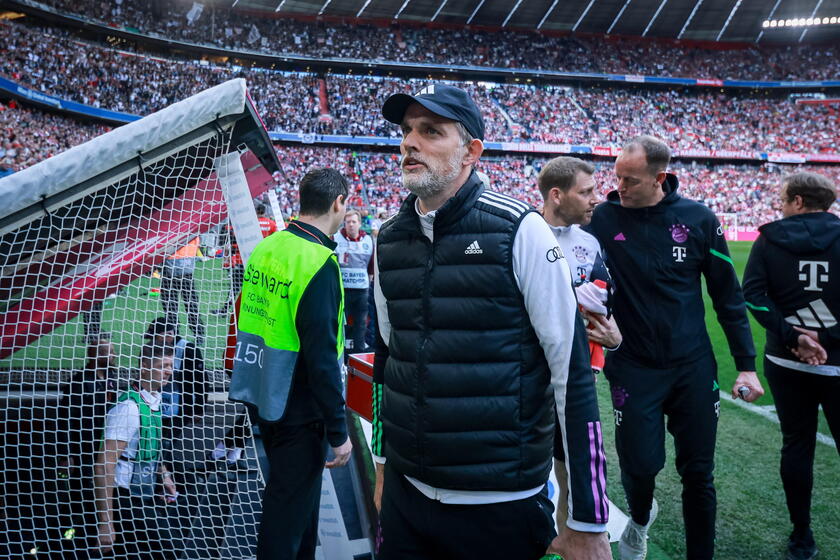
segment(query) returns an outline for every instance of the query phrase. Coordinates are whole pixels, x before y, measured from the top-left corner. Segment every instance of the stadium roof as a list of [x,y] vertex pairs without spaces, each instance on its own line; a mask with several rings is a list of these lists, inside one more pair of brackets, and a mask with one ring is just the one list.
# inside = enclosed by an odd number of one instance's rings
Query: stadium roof
[[239,8],[304,15],[371,18],[404,21],[467,25],[498,26],[588,33],[673,38],[711,41],[810,42],[825,42],[840,40],[840,23],[809,28],[799,27],[762,30],[762,22],[767,19],[840,17],[840,0],[533,0],[235,0],[234,5]]

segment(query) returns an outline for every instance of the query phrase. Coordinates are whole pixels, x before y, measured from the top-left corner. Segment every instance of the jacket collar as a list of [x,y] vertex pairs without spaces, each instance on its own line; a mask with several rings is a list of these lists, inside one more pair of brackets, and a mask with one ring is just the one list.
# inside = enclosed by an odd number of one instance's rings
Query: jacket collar
[[[628,208],[628,210],[642,210],[653,209],[674,203],[681,198],[680,194],[677,192],[679,188],[679,182],[677,176],[671,173],[667,173],[662,188],[665,193],[664,198],[654,206],[643,208]],[[615,190],[608,193],[607,198],[608,203],[620,206],[620,198],[617,191]]]
[[135,383],[131,383],[130,389],[137,392],[145,403],[154,411],[158,410],[161,402],[161,392],[152,392],[140,387]]
[[317,242],[325,246],[331,250],[335,250],[337,244],[316,227],[298,220],[293,220],[287,228],[293,234],[313,242]]
[[840,240],[840,218],[829,212],[813,212],[795,215],[765,224],[758,228],[762,236],[772,243],[795,255],[805,255],[825,252]]
[[358,237],[354,238],[350,237],[346,230],[346,228],[342,227],[340,233],[343,237],[349,241],[353,242],[357,242],[362,240],[366,236],[366,232],[360,228],[359,232]]

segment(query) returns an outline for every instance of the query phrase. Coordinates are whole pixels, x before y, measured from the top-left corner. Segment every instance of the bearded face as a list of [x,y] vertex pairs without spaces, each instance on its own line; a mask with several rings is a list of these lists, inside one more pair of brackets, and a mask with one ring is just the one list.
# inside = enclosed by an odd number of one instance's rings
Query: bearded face
[[464,160],[469,158],[469,150],[455,122],[435,114],[419,104],[415,103],[408,106],[401,125],[403,136],[400,146],[402,179],[404,187],[422,199],[428,199],[444,192],[452,186],[464,169]]
[[449,187],[456,179],[461,172],[463,159],[468,149],[464,146],[459,146],[446,157],[427,153],[422,155],[410,150],[402,159],[401,165],[403,186],[421,199],[425,199],[438,195]]

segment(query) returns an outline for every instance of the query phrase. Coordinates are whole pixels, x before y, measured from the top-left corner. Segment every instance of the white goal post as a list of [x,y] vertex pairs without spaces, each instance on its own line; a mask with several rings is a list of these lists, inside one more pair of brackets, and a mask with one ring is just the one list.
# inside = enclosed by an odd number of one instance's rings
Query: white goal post
[[[221,84],[0,180],[0,447],[0,497],[0,558],[97,558],[100,552],[94,462],[99,458],[105,417],[121,395],[136,386],[140,348],[161,330],[179,332],[175,340],[164,337],[175,349],[173,381],[164,389],[161,461],[174,475],[178,496],[154,495],[131,510],[157,532],[135,530],[117,540],[114,556],[161,548],[171,558],[252,558],[262,484],[244,409],[226,401],[227,376],[224,367],[232,309],[230,302],[236,275],[228,227],[228,210],[219,176],[228,174],[227,162],[240,163],[252,198],[274,187],[272,175],[281,166],[241,78]],[[132,465],[131,441],[120,461]],[[202,246],[202,239],[224,239],[220,246]],[[155,492],[162,490],[160,470]]]
[[738,213],[718,213],[717,217],[723,229],[725,238],[729,241],[737,241],[739,237],[738,236]]

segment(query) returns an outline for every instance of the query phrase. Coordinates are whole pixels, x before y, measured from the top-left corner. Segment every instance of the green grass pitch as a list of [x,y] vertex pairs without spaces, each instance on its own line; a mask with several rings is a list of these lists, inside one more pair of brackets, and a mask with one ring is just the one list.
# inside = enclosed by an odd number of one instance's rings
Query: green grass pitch
[[[780,559],[784,557],[784,545],[790,529],[778,469],[781,438],[778,425],[723,400],[718,439],[716,481],[718,495],[717,558],[724,560]],[[107,305],[103,314],[103,328],[113,331],[121,365],[134,367],[146,324],[161,314],[160,299],[147,294],[148,289],[160,285],[158,280],[146,277],[133,283]],[[818,443],[815,464],[815,483],[812,514],[814,532],[824,560],[840,560],[840,463],[837,450]],[[673,443],[669,435],[666,441],[667,464],[657,481],[657,498],[662,509],[651,533],[649,560],[676,560],[685,556],[679,480],[673,466]],[[28,369],[54,367],[81,367],[84,360],[81,323],[76,319],[1,363],[0,367],[24,367]],[[201,297],[200,308],[202,316],[207,318],[208,342],[205,352],[209,368],[220,368],[225,328],[224,320],[208,318],[207,311],[223,303],[228,279],[219,258],[199,264],[195,277]],[[614,502],[624,509],[625,505],[613,443],[612,411],[607,383],[600,378],[598,386],[609,464],[609,492]],[[736,376],[723,333],[717,324],[713,308],[707,299],[706,318],[719,366],[720,386],[728,391]],[[752,244],[729,243],[739,278],[743,271]],[[764,344],[764,330],[752,322],[757,352],[761,355]],[[191,338],[182,307],[180,320],[182,333]],[[772,405],[769,394],[756,403],[760,405]],[[823,418],[820,431],[829,434]]]
[[[135,367],[143,341],[143,334],[151,321],[163,315],[160,297],[150,290],[160,287],[160,279],[144,276],[124,288],[116,297],[105,300],[102,315],[102,329],[111,333],[119,364],[124,367]],[[0,368],[23,369],[27,370],[57,368],[78,369],[84,366],[83,324],[81,318],[77,317],[5,360],[0,360]],[[227,298],[229,287],[229,277],[226,270],[222,268],[222,259],[211,259],[197,264],[194,276],[196,289],[199,295],[199,312],[207,329],[207,344],[203,347],[207,369],[221,369],[227,325],[225,318],[209,316],[209,311],[222,305]],[[183,302],[179,302],[179,329],[182,336],[194,341],[194,335],[189,328]]]

